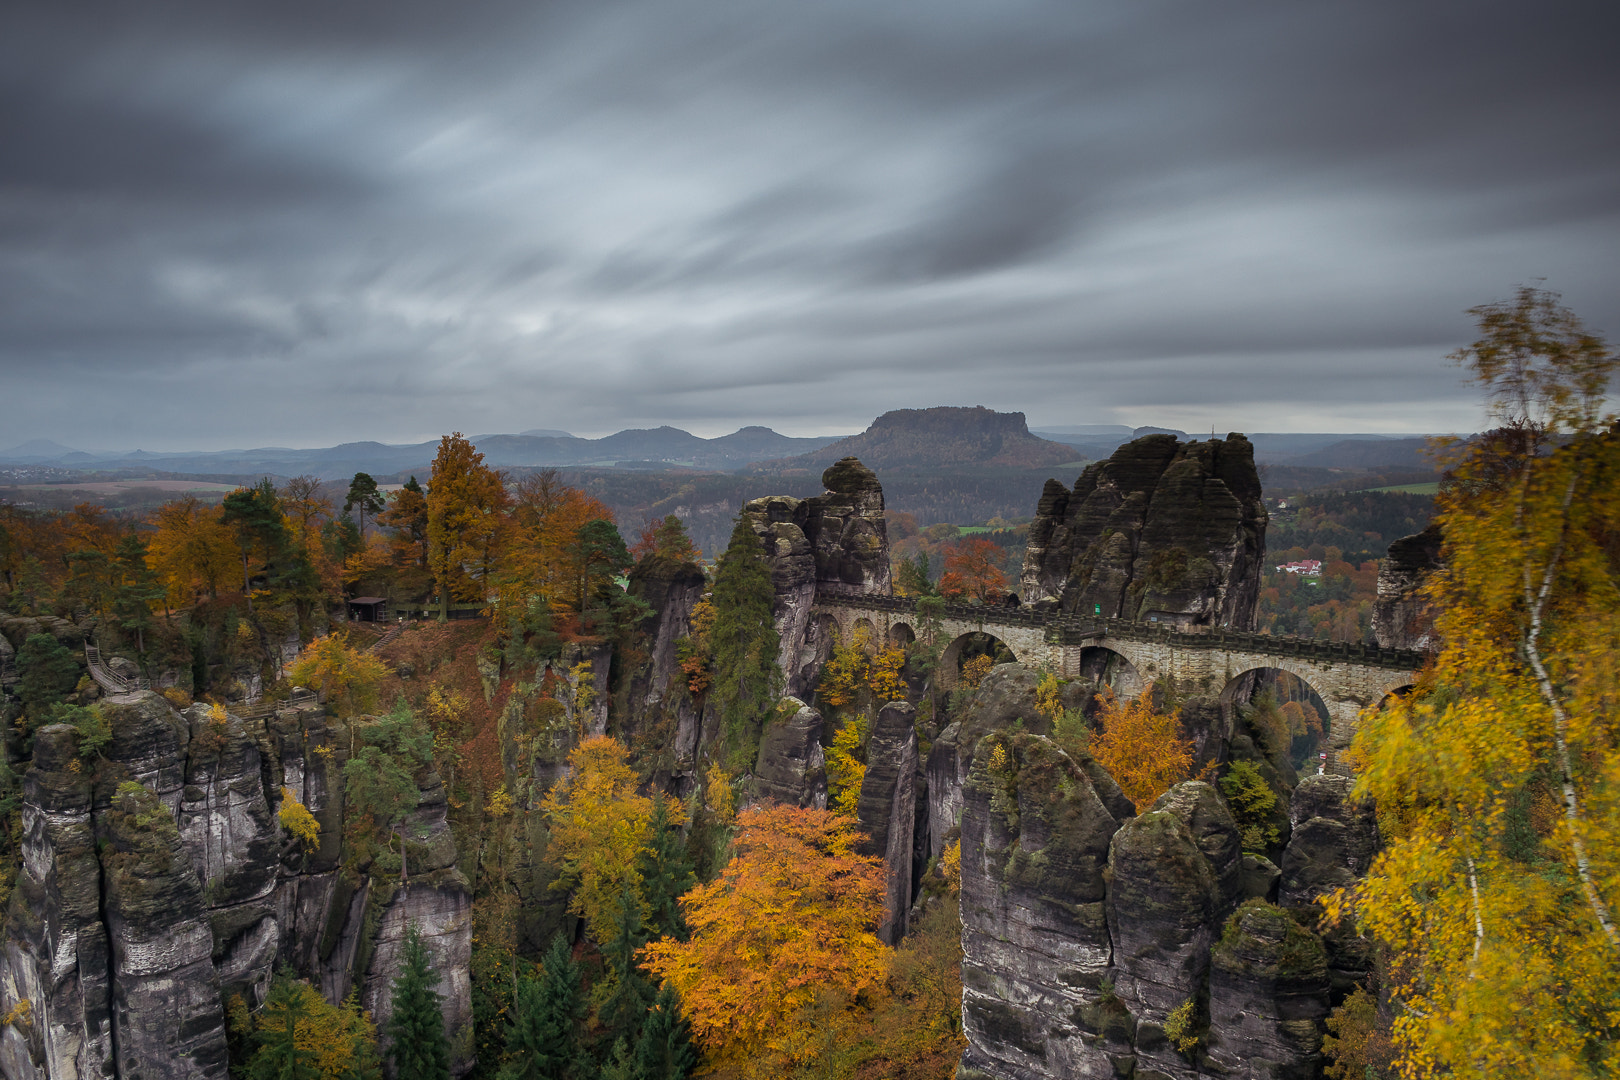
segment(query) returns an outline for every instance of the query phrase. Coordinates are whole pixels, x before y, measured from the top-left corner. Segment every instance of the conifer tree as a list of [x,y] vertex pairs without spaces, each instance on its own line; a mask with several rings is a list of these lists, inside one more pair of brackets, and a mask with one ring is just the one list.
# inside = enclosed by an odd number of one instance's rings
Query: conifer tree
[[507,1060],[499,1075],[500,1080],[570,1080],[578,1075],[577,1067],[579,1056],[577,1028],[583,1010],[578,971],[572,961],[567,944],[559,933],[544,958],[540,979],[523,979],[519,984],[506,1043]]
[[642,894],[646,910],[645,924],[650,937],[674,937],[684,941],[686,928],[678,900],[696,881],[685,840],[671,811],[667,797],[655,796],[648,844],[638,856],[638,869],[642,882]]
[[709,701],[722,717],[727,748],[735,764],[744,767],[751,764],[764,721],[776,705],[781,678],[777,663],[779,640],[773,617],[774,589],[763,547],[746,514],[738,517],[726,551],[718,561],[712,597],[715,619],[709,635],[715,670]]
[[400,974],[393,982],[393,1012],[388,1025],[397,1080],[449,1080],[449,1049],[437,986],[438,978],[415,925],[407,933]]
[[635,1051],[633,1077],[637,1080],[686,1080],[696,1065],[696,1052],[691,1042],[689,1025],[680,1013],[676,994],[666,986],[658,995],[642,1027]]
[[28,716],[36,722],[73,690],[79,677],[79,666],[72,653],[49,634],[33,634],[28,637],[16,657],[18,680],[16,692]]
[[48,614],[54,601],[54,592],[46,575],[43,565],[37,556],[31,554],[26,557],[18,574],[12,598],[16,614],[35,615]]
[[148,564],[146,543],[132,528],[120,542],[115,555],[116,574],[119,582],[114,588],[112,606],[120,629],[135,632],[138,652],[144,655],[144,632],[152,623],[151,605],[164,598],[166,591],[156,574]]
[[297,982],[284,976],[273,981],[265,1003],[265,1012],[276,1016],[277,1022],[260,1027],[255,1037],[260,1047],[249,1064],[248,1073],[250,1080],[319,1080],[315,1053],[300,1036],[311,1022],[305,999]]
[[637,966],[636,954],[647,941],[639,899],[627,881],[622,888],[614,935],[601,946],[607,965],[608,989],[597,1011],[597,1020],[607,1031],[601,1043],[607,1044],[612,1040],[627,1044],[636,1038],[654,994],[654,988]]
[[385,500],[374,478],[365,472],[357,472],[352,479],[343,507],[345,514],[358,508],[359,514],[359,530],[364,540],[366,516],[370,514],[374,516],[386,506]]
[[270,562],[278,556],[286,542],[287,534],[277,492],[268,477],[254,487],[237,489],[225,497],[222,504],[222,522],[234,531],[242,560],[244,593],[247,597],[249,613],[253,610],[250,574],[250,562],[256,550],[261,557],[261,564]]

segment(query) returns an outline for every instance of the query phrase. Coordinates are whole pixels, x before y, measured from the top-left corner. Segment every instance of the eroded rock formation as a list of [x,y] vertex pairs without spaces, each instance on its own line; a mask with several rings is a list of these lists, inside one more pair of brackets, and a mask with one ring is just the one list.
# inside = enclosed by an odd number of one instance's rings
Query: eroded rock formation
[[792,707],[792,712],[770,724],[763,735],[753,775],[754,799],[773,801],[792,806],[826,809],[828,794],[824,752],[821,741],[824,723],[820,713],[795,699],[784,699],[782,712]]
[[1121,446],[1109,460],[1088,465],[1071,490],[1056,480],[1048,480],[1031,526],[1021,582],[1023,602],[1058,606],[1063,611],[1187,625],[1213,625],[1252,630],[1258,601],[1267,520],[1250,442],[1241,434],[1231,434],[1224,440],[1181,443],[1172,435],[1150,435]]
[[907,930],[907,913],[912,900],[913,841],[917,811],[915,786],[919,763],[915,726],[916,710],[907,702],[897,701],[883,705],[868,737],[866,768],[857,805],[857,816],[866,839],[865,852],[883,858],[886,883],[884,920],[878,935],[890,945],[897,944]]
[[961,800],[964,1026],[969,1042],[958,1076],[964,1080],[1155,1077],[1184,1080],[1199,1076],[1311,1077],[1320,1074],[1322,1019],[1371,963],[1365,943],[1347,930],[1316,934],[1310,914],[1316,897],[1364,872],[1377,840],[1370,807],[1350,803],[1348,778],[1315,775],[1298,784],[1289,810],[1297,825],[1278,868],[1262,856],[1242,853],[1238,826],[1216,785],[1195,781],[1178,784],[1138,816],[1103,769],[1085,753],[1068,754],[1047,736],[1035,708],[1033,673],[1006,664],[993,670],[958,719],[935,743],[928,764],[934,809],[949,814],[949,801],[938,789],[948,786],[962,757],[968,762]]
[[[99,761],[81,754],[77,729],[59,724],[38,731],[23,787],[24,861],[7,915],[8,932],[0,956],[0,1005],[9,1010],[26,998],[33,1021],[0,1028],[0,1072],[13,1080],[82,1076],[225,1077],[224,1004],[233,994],[259,1001],[276,967],[287,964],[336,1002],[355,985],[381,1027],[389,1013],[388,989],[397,972],[397,943],[408,923],[420,926],[438,972],[448,1030],[455,1036],[469,1026],[470,897],[446,823],[443,785],[430,769],[420,775],[420,804],[404,825],[410,884],[388,874],[367,874],[342,864],[343,815],[340,776],[349,746],[348,732],[315,707],[220,721],[205,705],[178,714],[161,695],[147,691],[105,698],[102,708],[113,734]],[[312,853],[282,832],[275,817],[284,789],[308,808],[321,826],[320,844]],[[471,1067],[471,1046],[452,1040],[458,1075]]]
[[1425,650],[1435,647],[1434,609],[1424,592],[1433,575],[1442,568],[1441,554],[1443,537],[1438,523],[1433,523],[1422,532],[1396,540],[1390,545],[1385,559],[1381,561],[1372,621],[1375,638],[1380,647]]
[[848,595],[889,594],[890,566],[882,487],[873,473],[854,458],[847,457],[827,468],[822,477],[825,494],[807,499],[772,496],[751,501],[743,507],[766,551],[776,595],[773,614],[780,639],[779,664],[784,674],[786,694],[807,697],[814,670],[828,643],[817,639],[810,612],[817,592]]

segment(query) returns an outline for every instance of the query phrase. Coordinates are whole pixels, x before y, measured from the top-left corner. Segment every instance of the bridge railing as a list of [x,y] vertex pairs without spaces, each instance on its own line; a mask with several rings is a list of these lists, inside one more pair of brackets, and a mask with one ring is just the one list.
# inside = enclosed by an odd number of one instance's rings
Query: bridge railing
[[88,671],[94,681],[108,694],[126,694],[150,688],[145,676],[129,678],[116,673],[104,663],[97,646],[87,641],[84,646]]
[[296,688],[285,700],[258,704],[229,710],[241,719],[249,719],[267,717],[284,709],[309,707],[319,704],[320,700],[319,696],[315,691],[304,688]]
[[[976,623],[984,627],[1027,627],[1044,629],[1047,641],[1057,644],[1085,645],[1111,636],[1134,641],[1160,642],[1184,649],[1243,651],[1327,662],[1341,662],[1415,671],[1427,663],[1428,655],[1417,651],[1384,648],[1363,643],[1332,642],[1290,636],[1257,634],[1214,627],[1198,633],[1177,629],[1173,625],[1043,612],[1028,608],[1013,608],[947,602],[936,607],[939,617]],[[917,601],[912,598],[875,595],[817,594],[816,605],[901,614],[917,619]]]

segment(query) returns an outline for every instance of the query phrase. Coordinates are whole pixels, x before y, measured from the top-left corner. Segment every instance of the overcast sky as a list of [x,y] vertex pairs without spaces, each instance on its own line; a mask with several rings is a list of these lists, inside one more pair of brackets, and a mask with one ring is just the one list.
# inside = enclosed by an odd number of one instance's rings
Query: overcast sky
[[1445,431],[1479,427],[1479,401],[1443,357],[1470,337],[1466,310],[1540,277],[1610,340],[1620,337],[1620,25],[1614,4],[1017,3],[512,2],[9,3],[0,14],[0,448],[41,436],[82,448],[206,449],[560,428],[584,435],[668,423],[711,437],[756,422],[794,435],[857,431],[887,408],[978,404],[1025,412],[1033,426],[1096,422],[1257,431]]

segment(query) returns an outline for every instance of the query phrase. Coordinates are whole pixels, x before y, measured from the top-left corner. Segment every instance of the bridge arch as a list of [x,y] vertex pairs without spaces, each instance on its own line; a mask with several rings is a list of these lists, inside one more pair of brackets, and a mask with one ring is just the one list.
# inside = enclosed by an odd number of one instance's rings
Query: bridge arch
[[1135,698],[1141,694],[1146,685],[1141,671],[1126,653],[1107,645],[1084,646],[1079,652],[1077,678],[1091,683],[1094,688],[1110,687],[1118,699]]
[[881,647],[884,637],[878,630],[872,619],[862,616],[855,619],[850,628],[851,635],[846,641],[852,643],[864,632],[868,651]]
[[[1301,673],[1279,665],[1275,659],[1268,658],[1266,663],[1249,667],[1228,679],[1219,696],[1220,702],[1230,721],[1234,720],[1236,709],[1268,691],[1272,693],[1281,719],[1288,724],[1287,730],[1274,733],[1283,743],[1288,756],[1296,769],[1305,771],[1320,751],[1328,745],[1334,730],[1334,712],[1317,683],[1324,683],[1320,673]],[[1332,685],[1326,685],[1328,692],[1333,693]]]
[[908,648],[916,641],[916,631],[907,621],[897,620],[890,625],[887,636],[888,644],[893,647]]
[[975,630],[957,635],[943,650],[937,669],[936,681],[940,688],[947,691],[954,689],[958,685],[961,669],[966,662],[979,655],[998,656],[999,652],[1004,652],[1011,662],[1023,661],[1009,644],[997,635],[983,630]]

